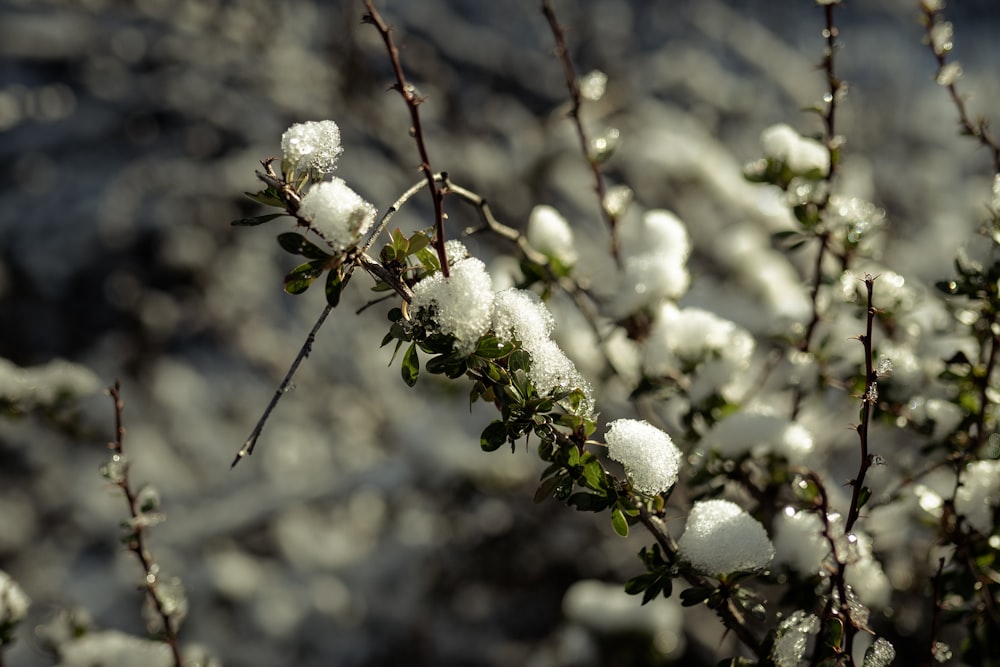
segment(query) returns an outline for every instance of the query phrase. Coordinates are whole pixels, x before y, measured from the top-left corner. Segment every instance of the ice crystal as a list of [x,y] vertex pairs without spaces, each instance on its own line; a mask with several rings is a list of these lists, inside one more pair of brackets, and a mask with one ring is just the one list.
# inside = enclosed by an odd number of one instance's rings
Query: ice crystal
[[281,142],[284,159],[294,170],[305,171],[310,170],[320,175],[330,174],[335,168],[337,160],[343,151],[339,126],[333,121],[311,121],[293,125],[283,134]]
[[806,651],[810,635],[816,635],[820,629],[819,619],[814,615],[798,610],[785,619],[780,623],[770,656],[776,667],[798,667]]

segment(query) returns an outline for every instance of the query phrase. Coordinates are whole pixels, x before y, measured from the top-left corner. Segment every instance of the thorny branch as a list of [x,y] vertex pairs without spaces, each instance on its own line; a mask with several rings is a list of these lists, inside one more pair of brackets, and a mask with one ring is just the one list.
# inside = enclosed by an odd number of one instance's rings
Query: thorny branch
[[573,122],[584,155],[593,174],[595,183],[594,188],[597,195],[602,214],[609,228],[611,238],[610,251],[616,263],[620,264],[620,256],[617,229],[618,220],[615,214],[609,210],[606,201],[606,187],[598,158],[593,153],[580,116],[582,99],[577,77],[569,52],[564,31],[549,0],[543,0],[542,11],[547,20],[556,43],[556,54],[561,61],[571,104],[569,115]]
[[[839,102],[846,90],[846,84],[836,75],[835,64],[835,55],[838,45],[839,29],[835,23],[834,4],[825,4],[824,9],[825,24],[822,34],[826,42],[821,67],[826,77],[827,91],[823,98],[825,105],[822,110],[823,134],[824,144],[829,154],[829,168],[823,179],[827,189],[817,204],[818,214],[822,214],[829,204],[831,193],[831,186],[836,173],[842,139],[836,132],[836,115]],[[824,230],[816,236],[820,243],[813,269],[813,273],[810,285],[811,317],[799,346],[800,351],[809,352],[816,329],[821,319],[819,297],[824,259],[830,251],[830,230]],[[797,417],[804,395],[802,389],[797,388],[793,397],[792,420]],[[848,260],[846,255],[841,259],[845,269]]]
[[128,504],[130,517],[126,546],[136,557],[143,569],[143,584],[147,597],[152,604],[163,625],[163,640],[169,646],[175,667],[184,667],[178,640],[178,626],[176,616],[167,609],[159,589],[158,568],[146,544],[145,535],[146,522],[140,505],[138,492],[132,488],[128,474],[129,465],[124,453],[125,429],[122,416],[124,408],[120,381],[116,380],[113,386],[106,390],[114,402],[115,422],[115,439],[107,444],[112,453],[112,464],[118,468],[118,472],[106,475],[122,492]]
[[420,170],[425,176],[433,201],[435,235],[434,242],[443,275],[449,277],[449,269],[445,249],[443,195],[436,182],[427,149],[418,106],[426,99],[418,95],[415,87],[406,80],[399,56],[399,52],[392,39],[391,30],[375,8],[372,0],[365,0],[367,12],[362,18],[362,22],[373,25],[382,37],[396,77],[396,82],[392,87],[403,97],[411,118],[411,133],[416,143],[421,161]]

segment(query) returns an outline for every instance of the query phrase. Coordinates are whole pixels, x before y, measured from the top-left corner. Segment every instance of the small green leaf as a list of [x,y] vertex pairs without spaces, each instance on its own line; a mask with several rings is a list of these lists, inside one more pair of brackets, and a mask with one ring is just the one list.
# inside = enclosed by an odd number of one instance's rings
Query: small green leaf
[[277,239],[280,246],[287,252],[292,254],[301,255],[311,259],[325,259],[332,256],[309,241],[302,235],[295,232],[287,232],[278,235]]
[[[350,274],[344,275],[341,266],[336,269],[329,271],[326,282],[325,291],[328,304],[332,307],[337,307],[339,303],[343,289],[345,288],[350,279]],[[384,340],[383,345],[388,342]]]
[[490,336],[485,336],[478,343],[474,355],[488,359],[498,359],[506,356],[513,351],[514,347],[510,342],[500,342],[496,337]]
[[558,486],[565,481],[560,475],[554,475],[542,481],[539,487],[536,491],[533,499],[535,503],[539,503],[552,496]]
[[865,486],[861,488],[859,495],[857,507],[859,509],[863,508],[870,498],[872,494],[872,488]]
[[616,507],[612,512],[612,524],[614,529],[617,534],[623,537],[627,537],[629,532],[629,526],[626,517],[620,508]]
[[646,573],[632,578],[626,582],[624,589],[627,594],[632,595],[636,595],[646,590],[655,583],[660,575],[654,573]]
[[415,254],[427,248],[430,244],[430,238],[422,231],[416,232],[410,237],[407,250],[407,255]]
[[284,277],[284,289],[287,293],[296,295],[305,292],[311,284],[325,269],[325,261],[310,261],[295,268]]
[[285,204],[276,193],[275,191],[269,188],[256,193],[244,192],[245,196],[257,202],[267,206],[283,207]]
[[231,226],[255,226],[263,224],[280,217],[287,215],[286,213],[276,213],[244,218],[232,221]]
[[654,599],[657,595],[662,594],[664,598],[669,598],[672,593],[672,580],[665,576],[661,576],[655,583],[646,590],[643,597],[642,604],[644,605]]
[[491,452],[497,450],[507,442],[508,438],[506,426],[502,420],[493,420],[483,431],[481,435],[481,447],[484,451]]
[[530,365],[531,363],[530,356],[525,350],[518,349],[511,353],[508,363],[508,369],[512,372],[519,370],[524,371],[526,374],[530,369]]
[[401,374],[404,381],[410,388],[416,384],[419,373],[419,361],[416,344],[412,342],[404,354],[401,369]]
[[599,460],[594,459],[589,461],[584,465],[583,472],[584,479],[588,487],[596,491],[605,490],[607,486],[606,474]]
[[567,504],[574,506],[580,511],[587,511],[598,512],[607,508],[610,504],[607,497],[596,494],[584,492],[578,492],[570,496],[567,501]]
[[712,593],[714,589],[707,587],[692,587],[681,592],[681,604],[686,607],[698,605],[708,599]]

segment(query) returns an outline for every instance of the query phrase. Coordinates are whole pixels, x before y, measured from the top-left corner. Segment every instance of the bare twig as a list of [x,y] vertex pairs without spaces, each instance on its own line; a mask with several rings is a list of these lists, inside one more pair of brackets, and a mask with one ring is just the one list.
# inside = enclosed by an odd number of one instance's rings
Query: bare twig
[[549,25],[556,44],[556,54],[561,62],[570,99],[571,107],[568,115],[573,121],[582,151],[591,169],[594,179],[594,188],[597,195],[602,215],[608,225],[611,237],[610,252],[615,261],[620,264],[620,257],[617,230],[618,221],[615,214],[609,210],[606,201],[606,187],[598,158],[593,153],[580,116],[582,99],[576,73],[569,52],[564,31],[549,0],[542,0],[542,11]]
[[399,56],[399,52],[392,39],[391,30],[375,8],[372,0],[365,0],[367,12],[362,18],[362,22],[373,25],[382,37],[396,77],[396,83],[391,87],[403,97],[411,118],[411,133],[415,140],[421,161],[420,168],[425,177],[432,195],[435,226],[434,244],[441,266],[442,273],[446,278],[450,274],[445,249],[443,195],[436,182],[427,149],[419,112],[419,105],[426,99],[419,96],[414,86],[406,81]]
[[163,625],[163,640],[169,646],[175,667],[182,667],[183,663],[178,640],[178,617],[166,607],[159,587],[158,568],[146,543],[145,536],[147,526],[139,500],[139,493],[132,488],[128,475],[129,465],[124,453],[125,429],[122,416],[124,408],[120,381],[116,380],[113,386],[106,390],[114,402],[115,422],[115,440],[108,443],[108,447],[111,451],[111,460],[107,467],[105,476],[121,490],[128,504],[130,519],[128,526],[127,547],[136,557],[144,571],[143,582],[147,597],[153,606]]
[[858,473],[851,483],[853,488],[851,502],[845,527],[845,533],[850,533],[860,514],[861,496],[865,490],[864,477],[874,461],[869,451],[868,433],[873,409],[878,399],[877,376],[873,364],[873,347],[872,342],[873,324],[877,311],[873,304],[873,286],[876,278],[866,273],[865,280],[867,295],[867,316],[866,333],[859,338],[864,348],[865,358],[865,391],[861,399],[861,422],[856,428],[860,440],[861,456]]
[[934,8],[928,3],[921,3],[926,40],[935,58],[938,68],[936,75],[937,81],[946,87],[959,116],[959,122],[962,132],[974,138],[990,152],[994,174],[1000,175],[1000,145],[989,128],[989,121],[983,117],[973,121],[968,112],[964,99],[958,91],[955,77],[942,81],[942,72],[948,64],[947,54],[951,51],[951,44],[935,44],[933,32],[936,26],[943,22],[943,11],[939,8]]
[[[828,207],[832,191],[831,184],[837,172],[840,145],[843,140],[836,134],[836,116],[839,102],[846,88],[844,82],[836,75],[835,64],[835,54],[838,47],[839,29],[835,23],[834,4],[825,4],[824,9],[825,24],[822,34],[826,42],[821,67],[825,75],[827,87],[823,100],[825,105],[821,114],[823,125],[824,144],[829,154],[829,168],[823,179],[827,187],[821,198],[817,203],[818,214],[821,215]],[[810,288],[811,316],[799,346],[800,351],[809,352],[812,344],[812,340],[821,318],[819,302],[819,291],[822,283],[824,259],[830,251],[830,230],[823,230],[817,237],[820,243],[814,265]],[[793,399],[792,420],[797,417],[805,394],[801,388],[796,388]],[[845,269],[847,268],[847,255],[841,259]]]
[[324,308],[275,393],[256,424],[250,435],[236,455],[231,465],[232,468],[247,456],[251,455],[266,423],[271,413],[278,403],[283,395],[287,393],[292,383],[292,379],[300,364],[310,353],[317,333],[334,307],[328,304]]

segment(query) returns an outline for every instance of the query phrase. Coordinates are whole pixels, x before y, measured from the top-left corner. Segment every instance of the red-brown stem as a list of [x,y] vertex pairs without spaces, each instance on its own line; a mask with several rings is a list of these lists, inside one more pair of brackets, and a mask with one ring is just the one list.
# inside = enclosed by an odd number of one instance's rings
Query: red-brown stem
[[426,146],[419,110],[419,105],[425,100],[416,94],[415,88],[411,84],[407,83],[399,56],[399,52],[392,39],[391,30],[375,8],[372,0],[364,0],[367,11],[361,21],[375,26],[384,41],[397,81],[392,87],[403,97],[411,118],[411,132],[416,143],[421,162],[420,169],[426,179],[433,201],[435,235],[434,246],[437,253],[443,275],[450,276],[445,247],[443,195],[436,181]]
[[601,212],[609,228],[611,238],[610,245],[610,252],[616,263],[620,263],[620,258],[617,231],[617,219],[608,209],[606,203],[606,187],[598,159],[593,155],[580,115],[582,100],[576,73],[569,52],[565,36],[565,31],[559,22],[550,0],[542,0],[542,11],[548,23],[556,44],[556,54],[561,61],[566,84],[570,97],[571,107],[568,115],[572,119],[582,151],[589,165],[595,181],[594,190],[597,195]]
[[866,273],[865,280],[867,295],[867,316],[866,333],[860,339],[864,347],[865,359],[865,391],[862,397],[861,422],[856,428],[859,436],[861,451],[861,459],[857,476],[852,482],[852,496],[844,533],[850,533],[860,514],[860,497],[864,488],[864,478],[872,463],[872,458],[869,452],[869,427],[873,408],[877,400],[877,376],[874,369],[872,340],[873,324],[877,311],[873,304],[873,287],[875,278]]
[[132,523],[128,544],[128,549],[133,552],[143,568],[143,586],[163,624],[164,634],[164,642],[169,646],[175,667],[183,667],[178,638],[178,629],[171,614],[164,608],[157,590],[158,582],[155,564],[145,542],[145,528],[140,519],[141,513],[138,502],[138,494],[132,489],[128,476],[128,462],[124,458],[124,443],[125,429],[123,423],[124,404],[121,395],[121,382],[116,379],[114,385],[107,390],[114,403],[115,419],[115,440],[107,444],[113,454],[122,458],[122,471],[121,478],[115,482],[126,498]]

